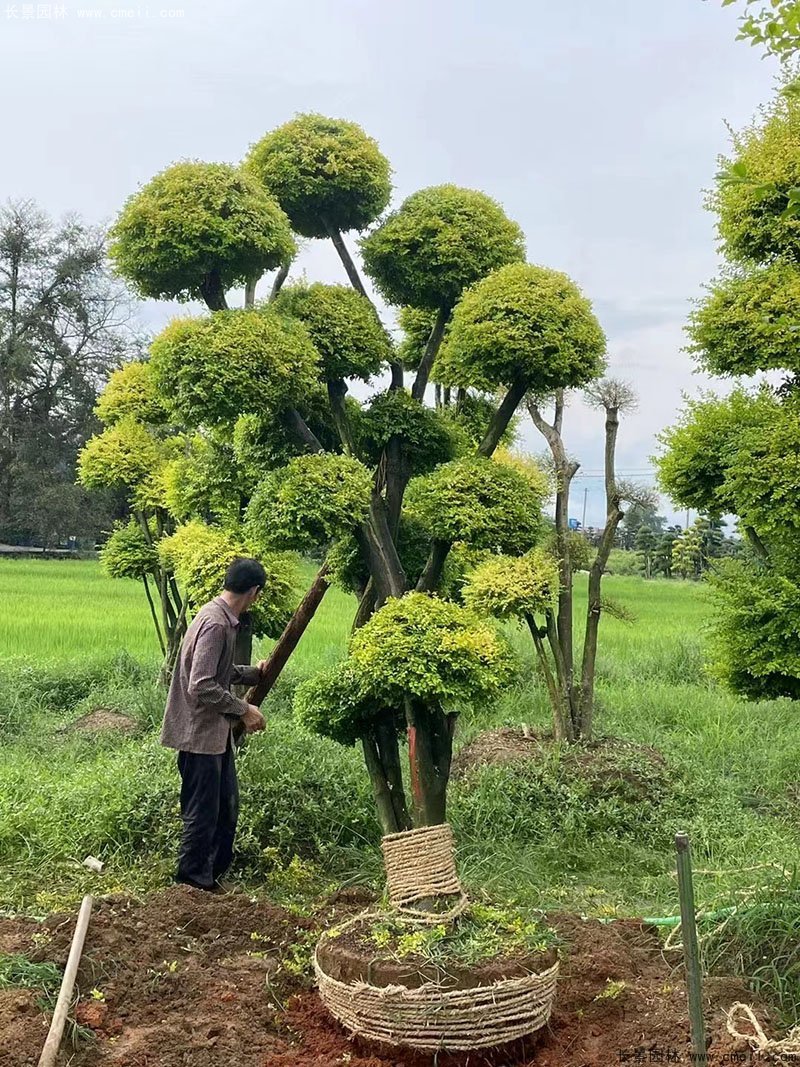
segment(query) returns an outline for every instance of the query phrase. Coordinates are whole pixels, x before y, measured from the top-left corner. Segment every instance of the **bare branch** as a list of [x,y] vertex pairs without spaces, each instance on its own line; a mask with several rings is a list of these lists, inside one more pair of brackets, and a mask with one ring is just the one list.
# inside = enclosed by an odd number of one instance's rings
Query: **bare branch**
[[612,410],[618,412],[630,412],[636,410],[638,403],[637,394],[631,385],[623,380],[614,378],[604,378],[588,386],[584,391],[584,398],[589,406],[597,409]]

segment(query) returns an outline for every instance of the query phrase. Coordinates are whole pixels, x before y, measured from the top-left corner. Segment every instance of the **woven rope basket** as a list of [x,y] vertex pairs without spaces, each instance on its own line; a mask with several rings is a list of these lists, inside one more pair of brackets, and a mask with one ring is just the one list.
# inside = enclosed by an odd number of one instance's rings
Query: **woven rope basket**
[[429,983],[413,990],[399,985],[376,987],[362,981],[345,983],[325,975],[315,951],[314,966],[321,999],[333,1016],[354,1034],[377,1041],[429,1051],[446,1050],[461,1051],[498,1046],[531,1034],[545,1025],[551,1013],[558,971],[558,963],[539,973],[516,978],[499,980],[489,985],[463,990],[444,990],[437,983]]
[[[454,842],[451,826],[445,823],[383,836],[381,843],[387,879],[387,888],[390,901],[401,913],[420,922],[437,923],[450,921],[463,912],[467,905],[467,899],[462,889],[456,869]],[[415,901],[438,896],[455,896],[459,899],[449,911],[434,913],[415,908]]]

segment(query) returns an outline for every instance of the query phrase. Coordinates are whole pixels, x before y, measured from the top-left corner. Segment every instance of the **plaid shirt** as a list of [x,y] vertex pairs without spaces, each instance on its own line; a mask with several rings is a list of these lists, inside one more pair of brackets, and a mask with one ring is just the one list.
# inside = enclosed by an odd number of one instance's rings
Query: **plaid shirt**
[[234,666],[234,649],[239,620],[220,596],[201,608],[187,630],[172,677],[161,734],[161,742],[164,746],[188,752],[206,754],[222,754],[226,750],[232,722],[246,711],[247,703],[229,692],[232,684],[255,685],[260,677],[257,666]]

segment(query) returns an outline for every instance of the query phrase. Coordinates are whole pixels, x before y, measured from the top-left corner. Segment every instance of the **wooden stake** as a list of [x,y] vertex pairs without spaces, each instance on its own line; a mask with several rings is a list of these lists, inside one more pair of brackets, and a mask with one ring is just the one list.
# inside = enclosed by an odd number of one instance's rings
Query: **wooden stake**
[[699,954],[689,836],[685,833],[678,833],[675,838],[681,919],[681,926],[692,1041],[692,1062],[703,1064],[707,1063],[707,1053],[703,1010],[701,968]]
[[69,1008],[71,1003],[74,984],[82,952],[94,898],[87,894],[83,899],[79,913],[67,963],[47,1038],[38,1063],[38,1067],[54,1067],[61,1042]]

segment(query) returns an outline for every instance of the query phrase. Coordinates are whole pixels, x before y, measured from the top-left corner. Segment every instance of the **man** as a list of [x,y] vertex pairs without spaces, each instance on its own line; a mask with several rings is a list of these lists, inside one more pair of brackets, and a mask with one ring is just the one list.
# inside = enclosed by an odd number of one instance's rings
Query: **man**
[[182,781],[180,803],[183,826],[176,881],[210,892],[224,892],[220,880],[230,866],[239,807],[238,787],[231,734],[233,724],[239,722],[247,733],[263,730],[266,721],[258,708],[231,694],[231,684],[254,685],[259,680],[265,661],[257,667],[234,665],[234,649],[240,616],[256,602],[267,578],[264,568],[256,559],[238,558],[227,568],[222,593],[201,608],[187,630],[172,677],[161,735],[162,745],[178,750],[178,767]]

